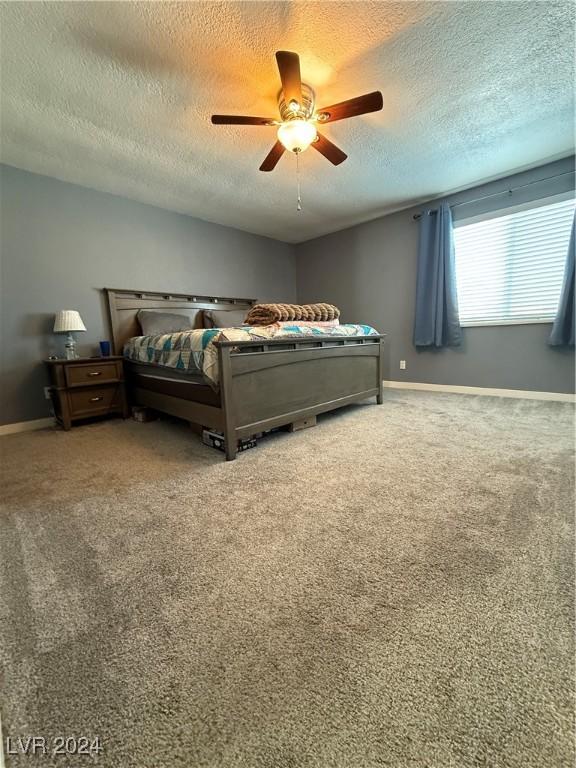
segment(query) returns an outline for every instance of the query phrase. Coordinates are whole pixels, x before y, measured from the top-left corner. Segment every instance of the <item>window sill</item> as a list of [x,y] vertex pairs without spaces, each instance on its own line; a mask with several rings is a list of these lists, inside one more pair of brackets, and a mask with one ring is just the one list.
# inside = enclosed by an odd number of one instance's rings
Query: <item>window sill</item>
[[488,327],[512,325],[518,325],[553,324],[553,319],[524,319],[522,320],[504,320],[482,321],[461,322],[460,327]]

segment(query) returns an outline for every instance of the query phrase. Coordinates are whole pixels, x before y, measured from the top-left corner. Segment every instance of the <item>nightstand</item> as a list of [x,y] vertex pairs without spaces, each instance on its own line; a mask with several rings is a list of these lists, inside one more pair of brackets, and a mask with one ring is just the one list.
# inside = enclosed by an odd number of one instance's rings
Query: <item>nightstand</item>
[[45,360],[50,371],[51,383],[50,391],[57,419],[65,430],[70,430],[72,422],[92,417],[119,414],[124,418],[129,416],[125,390],[122,356],[109,357]]

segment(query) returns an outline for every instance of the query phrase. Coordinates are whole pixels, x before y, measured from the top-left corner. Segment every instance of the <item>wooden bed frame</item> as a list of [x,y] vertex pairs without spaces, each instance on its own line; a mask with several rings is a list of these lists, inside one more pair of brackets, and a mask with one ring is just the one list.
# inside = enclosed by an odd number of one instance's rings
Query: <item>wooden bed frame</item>
[[[224,433],[227,461],[236,458],[238,440],[281,426],[313,419],[319,414],[374,396],[380,405],[383,398],[383,335],[373,336],[343,336],[288,338],[241,342],[231,341],[218,342],[220,392],[215,406],[150,390],[143,386],[143,377],[137,373],[137,364],[125,360],[131,405],[146,406]],[[249,309],[255,300],[116,289],[104,289],[107,296],[115,354],[122,354],[122,348],[128,339],[141,333],[136,317],[140,308],[182,313],[204,309]]]

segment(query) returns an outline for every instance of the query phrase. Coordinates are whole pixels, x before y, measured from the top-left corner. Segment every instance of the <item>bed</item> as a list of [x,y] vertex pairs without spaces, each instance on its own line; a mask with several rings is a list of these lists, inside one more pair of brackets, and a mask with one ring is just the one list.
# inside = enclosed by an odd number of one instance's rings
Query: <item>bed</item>
[[[175,370],[171,371],[125,358],[125,367],[130,405],[151,408],[224,433],[226,460],[236,459],[238,441],[280,426],[295,425],[314,419],[318,414],[373,397],[381,404],[383,396],[383,334],[365,336],[318,335],[301,337],[220,341],[213,343],[217,349],[219,386],[217,390],[198,375]],[[121,355],[128,340],[141,335],[137,315],[140,310],[154,310],[186,315],[199,310],[248,311],[255,301],[250,299],[216,297],[118,289],[104,289],[109,311],[114,351]]]

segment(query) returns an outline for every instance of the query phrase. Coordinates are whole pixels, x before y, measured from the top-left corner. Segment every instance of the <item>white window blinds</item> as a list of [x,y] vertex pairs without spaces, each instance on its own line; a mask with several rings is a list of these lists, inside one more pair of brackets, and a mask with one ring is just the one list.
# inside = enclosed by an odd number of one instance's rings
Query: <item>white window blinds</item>
[[461,325],[506,324],[528,322],[552,322],[556,313],[560,295],[575,205],[575,201],[571,199],[523,210],[473,223],[455,226],[454,233],[459,312]]

